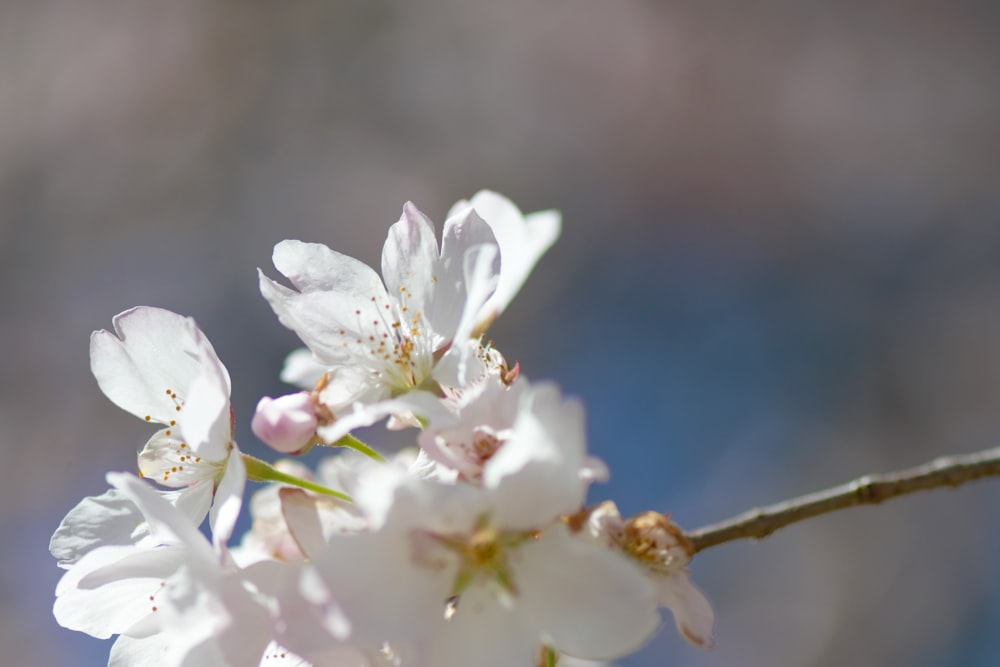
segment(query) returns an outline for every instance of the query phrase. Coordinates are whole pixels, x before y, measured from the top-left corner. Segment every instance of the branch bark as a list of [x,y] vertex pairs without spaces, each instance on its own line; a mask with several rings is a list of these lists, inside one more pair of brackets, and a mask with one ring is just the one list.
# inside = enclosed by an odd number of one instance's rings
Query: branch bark
[[812,517],[858,505],[873,505],[902,495],[946,486],[955,487],[984,477],[1000,476],[1000,447],[970,454],[941,457],[915,468],[882,474],[867,475],[839,486],[747,511],[732,518],[685,533],[696,553],[713,546],[740,539],[761,539],[786,526]]

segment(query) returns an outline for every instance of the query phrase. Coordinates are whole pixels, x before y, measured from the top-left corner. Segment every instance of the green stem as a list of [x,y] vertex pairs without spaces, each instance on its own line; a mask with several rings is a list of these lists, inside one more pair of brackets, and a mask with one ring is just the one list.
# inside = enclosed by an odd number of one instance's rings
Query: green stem
[[362,441],[349,434],[344,436],[329,446],[336,447],[346,447],[359,452],[378,462],[384,463],[386,460],[382,455]]
[[288,484],[318,493],[335,497],[350,502],[352,501],[351,497],[341,492],[333,490],[316,483],[281,471],[264,461],[244,453],[241,454],[245,467],[248,480],[262,482],[276,482]]

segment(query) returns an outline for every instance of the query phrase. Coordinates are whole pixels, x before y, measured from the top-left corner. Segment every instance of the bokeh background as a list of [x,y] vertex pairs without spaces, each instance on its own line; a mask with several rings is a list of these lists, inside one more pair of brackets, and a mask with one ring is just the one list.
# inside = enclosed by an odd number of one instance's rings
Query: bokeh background
[[[110,645],[58,628],[49,612],[59,572],[46,548],[59,519],[83,496],[103,491],[105,470],[131,468],[149,429],[105,400],[88,372],[87,336],[130,305],[152,304],[195,316],[233,376],[239,442],[250,453],[266,454],[246,427],[258,396],[283,392],[276,373],[296,339],[278,325],[256,291],[255,267],[269,267],[270,247],[283,237],[323,242],[376,265],[387,227],[410,199],[440,223],[450,204],[485,186],[507,194],[528,210],[559,207],[565,216],[564,236],[490,335],[533,378],[553,378],[587,403],[592,449],[609,463],[613,478],[593,498],[614,497],[625,512],[664,509],[686,528],[858,476],[999,444],[1000,432],[1000,11],[985,1],[627,0],[308,2],[6,0],[0,4],[0,627],[0,655],[6,665],[103,665]],[[706,653],[685,645],[669,625],[625,666],[983,666],[1000,664],[1000,480],[815,519],[759,542],[723,545],[698,556],[692,570],[718,608],[717,647]]]

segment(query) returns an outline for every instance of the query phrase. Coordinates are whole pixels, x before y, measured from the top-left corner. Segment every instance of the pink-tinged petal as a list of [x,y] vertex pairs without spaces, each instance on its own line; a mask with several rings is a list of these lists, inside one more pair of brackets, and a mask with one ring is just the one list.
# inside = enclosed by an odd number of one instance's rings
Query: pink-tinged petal
[[255,435],[273,449],[281,453],[292,454],[299,452],[306,448],[315,435],[318,422],[315,404],[309,392],[299,392],[276,398],[262,397],[258,403],[251,421],[251,429]]
[[279,494],[281,505],[281,511],[289,531],[301,550],[306,556],[315,558],[326,545],[317,507],[317,498],[300,489],[288,487],[280,489]]
[[575,538],[563,524],[556,524],[546,530],[537,541],[523,546],[519,551],[516,567],[516,583],[519,591],[516,603],[520,611],[538,628],[557,650],[571,655],[592,659],[609,659],[625,655],[639,649],[658,628],[660,621],[654,593],[644,573],[624,556],[588,540]]
[[479,667],[508,667],[512,665],[536,665],[541,642],[537,630],[528,625],[524,617],[501,606],[490,590],[482,586],[475,586],[460,598],[453,617],[449,620],[440,622],[435,635],[430,664],[436,667],[463,667],[471,665]]
[[427,316],[429,306],[433,300],[438,276],[438,248],[433,223],[411,202],[406,202],[400,220],[391,226],[382,253],[382,272],[386,288],[398,301],[400,305],[407,308],[406,314],[411,317]]
[[241,454],[234,444],[230,453],[225,471],[216,488],[214,502],[209,514],[209,521],[213,537],[213,541],[217,548],[228,542],[239,515],[242,505],[242,498],[246,480],[246,473]]
[[171,392],[185,392],[200,372],[200,361],[187,351],[185,343],[196,329],[192,320],[163,309],[137,306],[114,317],[114,333],[104,330],[92,333],[90,349],[91,369],[101,389],[114,404],[140,418],[166,424],[175,419],[177,403]]
[[529,385],[525,380],[508,388],[494,378],[487,379],[465,390],[459,402],[457,416],[449,414],[438,420],[430,421],[419,437],[419,444],[427,456],[462,473],[468,480],[481,480],[484,464],[504,445],[504,441],[514,423],[523,396]]
[[289,531],[301,550],[306,556],[314,558],[323,550],[332,536],[357,533],[367,527],[367,522],[361,518],[350,504],[331,497],[320,497],[292,487],[286,487],[279,490],[282,515]]
[[656,575],[660,603],[671,610],[678,630],[683,637],[697,646],[709,649],[712,645],[715,619],[714,610],[704,593],[693,584],[686,572],[678,572],[668,575]]
[[[434,301],[429,317],[434,329],[446,339],[453,339],[468,300],[468,292],[466,280],[465,258],[469,250],[479,245],[497,246],[492,230],[469,206],[448,218],[444,225],[442,247]],[[488,267],[495,275],[499,270],[499,254]]]
[[111,489],[98,496],[86,497],[71,510],[62,521],[50,540],[49,552],[58,560],[59,567],[66,568],[78,561],[83,555],[100,546],[123,546],[135,544],[149,532],[136,505],[116,489]]
[[492,229],[500,249],[500,279],[496,291],[481,312],[481,327],[485,326],[504,310],[518,292],[539,259],[555,242],[561,232],[561,216],[559,212],[552,210],[533,213],[526,216],[507,198],[494,192],[484,190],[473,196],[471,200],[457,203],[452,209],[453,213],[470,205]]
[[508,528],[529,527],[563,514],[571,514],[579,509],[585,498],[587,483],[580,474],[585,458],[585,441],[583,407],[577,400],[564,400],[555,384],[543,383],[532,387],[525,397],[507,441],[486,464],[483,473],[483,483],[486,488],[493,489],[498,499],[497,520]]

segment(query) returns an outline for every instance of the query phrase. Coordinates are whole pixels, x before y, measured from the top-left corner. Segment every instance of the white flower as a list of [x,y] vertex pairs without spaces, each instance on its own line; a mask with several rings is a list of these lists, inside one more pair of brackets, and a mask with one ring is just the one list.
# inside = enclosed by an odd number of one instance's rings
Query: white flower
[[[372,530],[347,537],[330,535],[302,546],[333,597],[353,624],[352,639],[370,642],[384,640],[416,658],[414,664],[436,666],[533,664],[542,645],[550,645],[560,652],[591,658],[615,657],[636,650],[659,625],[653,593],[641,570],[625,557],[591,541],[572,535],[560,517],[579,508],[587,485],[559,482],[547,488],[545,474],[555,457],[543,446],[534,460],[512,449],[511,460],[494,475],[484,475],[485,488],[415,478],[406,470],[392,465],[373,466],[362,474],[354,497]],[[317,535],[306,511],[295,516],[285,514],[294,535]]]
[[102,638],[115,634],[123,635],[112,650],[111,664],[128,665],[152,664],[161,665],[241,665],[257,663],[274,633],[269,607],[254,592],[269,585],[280,575],[279,563],[261,563],[242,570],[233,566],[223,543],[213,548],[188,516],[139,479],[126,473],[109,473],[107,479],[117,492],[116,497],[132,503],[131,511],[143,517],[145,537],[132,544],[96,546],[72,564],[57,586],[54,613],[61,625]]
[[239,512],[245,477],[243,464],[233,439],[229,376],[208,340],[192,320],[163,309],[137,306],[114,317],[114,333],[104,330],[94,332],[91,338],[91,369],[101,389],[112,402],[141,419],[165,426],[152,436],[138,456],[140,473],[165,486],[183,489],[182,495],[195,495],[208,503],[215,495],[209,519],[216,540],[228,539]]
[[592,537],[628,555],[645,569],[657,593],[660,604],[671,610],[678,630],[683,637],[692,643],[703,648],[711,647],[714,627],[714,612],[706,596],[691,582],[687,566],[693,554],[693,547],[680,529],[667,516],[654,512],[644,512],[625,521],[612,501],[606,501],[590,512],[587,523],[587,530]]
[[324,404],[339,418],[352,404],[368,405],[414,391],[437,393],[440,379],[434,376],[435,365],[455,341],[470,337],[476,312],[494,290],[496,249],[490,230],[472,211],[446,222],[442,247],[439,253],[432,223],[412,204],[406,204],[401,220],[392,226],[382,255],[385,286],[371,267],[320,245],[285,240],[274,247],[273,262],[297,289],[289,289],[261,275],[260,290],[284,325],[294,330],[322,364],[329,368],[329,380],[322,394]]

